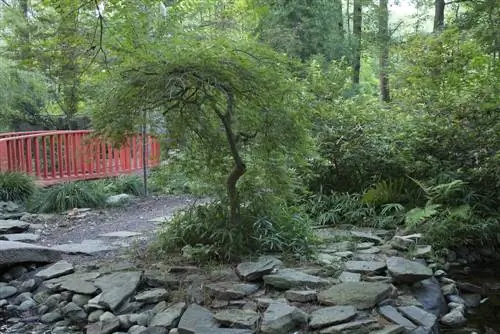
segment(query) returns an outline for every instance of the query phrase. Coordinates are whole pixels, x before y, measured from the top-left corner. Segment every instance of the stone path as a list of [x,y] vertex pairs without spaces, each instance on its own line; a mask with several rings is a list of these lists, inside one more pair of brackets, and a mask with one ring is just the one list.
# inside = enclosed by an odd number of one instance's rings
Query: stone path
[[[193,266],[176,266],[159,263],[144,266],[111,258],[87,264],[80,261],[82,253],[89,259],[121,249],[131,240],[153,233],[137,229],[112,230],[105,228],[90,230],[89,239],[77,238],[82,232],[69,232],[67,237],[75,243],[59,243],[53,247],[39,248],[30,244],[16,242],[17,252],[2,256],[10,241],[0,241],[0,259],[4,269],[0,278],[0,333],[69,334],[75,333],[102,334],[120,334],[251,333],[273,334],[310,333],[439,333],[439,326],[459,327],[465,324],[467,312],[478,306],[482,297],[478,292],[458,293],[467,286],[450,280],[440,264],[429,258],[430,252],[415,252],[418,236],[393,236],[387,231],[354,231],[327,229],[318,230],[317,235],[323,238],[323,244],[314,261],[299,267],[283,263],[279,258],[267,256],[242,262],[234,268],[200,268]],[[25,223],[31,219],[0,222],[0,233],[21,233],[39,228],[36,222]],[[92,211],[80,210],[72,213],[73,217],[95,217]],[[160,219],[140,215],[153,226]],[[29,262],[18,254],[34,257]],[[35,258],[33,250],[40,250]],[[32,262],[52,262],[43,264]]]

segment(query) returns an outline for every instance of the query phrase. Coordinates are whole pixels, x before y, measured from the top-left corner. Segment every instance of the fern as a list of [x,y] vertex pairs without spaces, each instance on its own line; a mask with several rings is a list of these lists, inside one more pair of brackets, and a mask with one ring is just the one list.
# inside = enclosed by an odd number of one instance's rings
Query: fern
[[405,177],[381,181],[373,185],[367,190],[365,192],[362,197],[362,201],[365,203],[377,206],[392,203],[413,203],[418,201],[420,197],[418,190],[406,177]]
[[423,208],[415,208],[406,213],[405,222],[409,227],[413,228],[427,219],[432,217],[438,213],[438,209],[442,206],[439,204],[433,204],[429,203]]

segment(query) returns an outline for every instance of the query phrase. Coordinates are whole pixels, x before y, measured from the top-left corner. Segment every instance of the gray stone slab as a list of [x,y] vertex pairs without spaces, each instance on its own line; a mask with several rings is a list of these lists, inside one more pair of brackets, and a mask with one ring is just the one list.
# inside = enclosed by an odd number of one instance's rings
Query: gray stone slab
[[236,268],[236,272],[240,278],[246,281],[255,281],[261,279],[263,275],[269,274],[277,267],[282,263],[277,259],[269,258],[258,261],[254,262],[244,262],[239,264]]
[[113,232],[101,234],[99,235],[100,237],[115,238],[127,238],[141,235],[143,233],[138,232],[126,231],[115,231],[117,232]]
[[375,319],[361,319],[363,320],[358,320],[346,323],[325,328],[320,331],[320,334],[334,334],[355,333],[373,333],[376,329],[380,329],[380,327]]
[[315,311],[310,314],[310,319],[309,326],[313,329],[317,329],[350,321],[357,315],[357,311],[355,307],[351,306],[333,306],[319,309]]
[[351,231],[350,234],[353,237],[366,241],[373,242],[376,244],[382,244],[383,242],[383,240],[379,237],[376,235],[370,233],[359,231]]
[[155,288],[157,289],[153,289],[141,292],[135,295],[134,298],[137,301],[142,302],[146,304],[153,304],[165,300],[168,295],[168,291],[162,288]]
[[247,329],[256,329],[258,321],[260,317],[258,313],[252,310],[228,309],[216,313],[215,318],[219,323],[225,327]]
[[400,257],[391,257],[386,260],[387,265],[387,269],[396,282],[409,283],[414,283],[432,277],[433,273],[431,269],[424,265],[418,262],[408,260],[404,258]]
[[273,303],[272,302],[264,313],[261,325],[260,332],[264,334],[285,334],[293,332],[293,330],[302,326],[308,322],[308,315],[304,312],[296,307],[291,306],[287,304]]
[[285,298],[290,301],[303,303],[316,301],[317,299],[317,292],[314,290],[287,290],[285,293]]
[[292,289],[319,288],[323,288],[327,287],[331,285],[330,281],[322,278],[304,273],[303,272],[291,269],[283,269],[274,274],[266,275],[263,277],[265,284],[272,286],[278,289],[285,289],[283,290]]
[[384,262],[374,261],[348,261],[345,263],[345,267],[346,271],[357,273],[370,273],[383,271],[386,267],[386,265]]
[[76,279],[74,280],[69,279],[64,281],[60,284],[60,289],[74,292],[80,294],[88,295],[92,295],[97,292],[97,289],[95,285],[89,282],[81,280]]
[[106,243],[101,240],[85,240],[80,243],[73,243],[57,245],[51,248],[70,254],[84,254],[91,255],[95,253],[113,250],[119,248],[116,246],[110,245]]
[[107,307],[113,311],[116,311],[136,290],[142,277],[142,273],[137,271],[133,271],[129,272],[118,272],[103,276],[95,280],[94,284],[101,289],[102,293],[98,303],[103,306]]
[[432,328],[437,325],[438,318],[435,315],[415,306],[402,306],[397,309],[402,313],[408,318],[417,324],[422,326],[428,329]]
[[45,280],[46,279],[50,279],[69,274],[74,272],[74,268],[72,264],[64,260],[61,260],[46,268],[38,272],[35,276]]
[[0,220],[0,234],[4,234],[19,233],[26,231],[29,227],[29,223],[23,221],[17,220]]
[[352,282],[347,282],[335,285],[328,289],[329,290],[321,291],[318,295],[318,299],[321,304],[328,305],[351,305],[359,309],[367,309],[371,308],[389,296],[391,291],[391,285],[384,283]]
[[26,242],[34,242],[38,240],[39,240],[40,236],[39,234],[29,233],[15,233],[13,234],[6,234],[0,235],[0,239],[5,240],[11,241]]
[[391,326],[386,326],[386,327],[380,330],[374,332],[371,334],[398,334],[403,333],[405,332],[405,328],[403,326],[397,325],[389,325]]
[[360,282],[361,280],[361,275],[360,273],[356,273],[345,271],[343,271],[338,278],[342,282]]
[[229,282],[216,282],[218,283],[207,284],[205,287],[205,291],[213,298],[221,300],[229,300],[240,299],[255,292],[259,289],[259,285],[247,283]]
[[14,264],[26,262],[33,262],[48,263],[55,262],[61,259],[63,253],[58,250],[26,243],[11,241],[4,241],[0,240],[0,267],[13,265]]
[[418,326],[405,317],[400,313],[398,311],[395,307],[388,305],[379,308],[379,312],[383,317],[392,322],[398,325],[403,326],[406,330],[410,331],[416,329],[417,327]]
[[154,316],[150,322],[149,326],[162,326],[170,329],[176,326],[181,317],[181,316],[186,308],[186,304],[182,302],[173,305],[169,307],[163,311],[158,313]]
[[217,328],[218,324],[213,315],[209,310],[196,304],[190,304],[186,310],[183,314],[179,322],[178,327],[180,333],[198,333],[202,330],[212,330],[212,333],[219,333]]

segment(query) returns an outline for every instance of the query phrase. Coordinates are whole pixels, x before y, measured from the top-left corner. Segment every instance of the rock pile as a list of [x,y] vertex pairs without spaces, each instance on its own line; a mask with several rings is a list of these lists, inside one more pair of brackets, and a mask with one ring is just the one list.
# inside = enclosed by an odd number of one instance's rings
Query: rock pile
[[[451,327],[462,326],[468,309],[478,306],[482,299],[480,287],[456,282],[446,277],[446,272],[426,259],[428,252],[415,253],[416,245],[406,240],[415,240],[415,236],[397,237],[384,243],[387,234],[359,232],[320,231],[325,241],[315,264],[297,268],[288,268],[277,258],[268,256],[240,264],[234,269],[216,278],[202,274],[195,266],[172,267],[168,273],[137,269],[129,266],[116,271],[97,266],[76,266],[64,259],[42,268],[31,264],[16,265],[11,261],[0,278],[0,317],[7,325],[0,329],[2,333],[48,333],[59,334],[84,333],[93,334],[214,333],[241,334],[252,333],[275,334],[304,333],[438,333],[440,324]],[[329,233],[348,237],[347,241],[328,241]],[[25,225],[3,223],[4,231],[11,232],[13,227],[24,229]],[[400,253],[403,248],[415,257],[410,261]]]

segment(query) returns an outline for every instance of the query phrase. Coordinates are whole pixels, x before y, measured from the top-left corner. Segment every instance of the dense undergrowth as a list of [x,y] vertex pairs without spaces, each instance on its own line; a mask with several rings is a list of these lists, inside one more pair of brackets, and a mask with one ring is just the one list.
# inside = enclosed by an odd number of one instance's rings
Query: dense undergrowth
[[[302,253],[303,245],[296,240],[311,240],[309,227],[346,225],[385,228],[395,228],[408,232],[420,232],[434,248],[493,247],[500,245],[500,153],[499,149],[500,113],[498,107],[499,69],[486,66],[488,59],[473,40],[464,41],[461,33],[451,30],[440,36],[415,37],[407,43],[407,48],[399,51],[408,56],[427,43],[426,51],[417,60],[405,64],[404,72],[394,73],[394,95],[392,103],[382,103],[370,93],[352,94],[348,79],[349,73],[338,63],[325,64],[321,59],[313,59],[301,74],[305,79],[312,127],[309,131],[317,149],[309,151],[306,164],[287,170],[271,169],[265,175],[255,166],[254,172],[243,177],[239,186],[242,196],[254,204],[252,209],[242,207],[242,223],[238,228],[228,225],[225,206],[219,204],[192,210],[177,216],[160,239],[163,249],[179,249],[187,245],[201,249],[203,254],[226,258],[239,254],[276,249]],[[222,174],[203,165],[203,160],[184,153],[178,155],[153,175],[153,183],[170,192],[188,192],[198,195],[208,195],[225,202]],[[460,66],[451,66],[444,61],[443,46],[469,60]],[[272,200],[259,201],[262,192],[268,194]],[[276,183],[283,175],[291,176],[286,182]],[[294,220],[288,212],[294,212],[301,220]],[[268,223],[261,225],[255,223],[263,220]],[[307,227],[295,230],[298,225]]]

